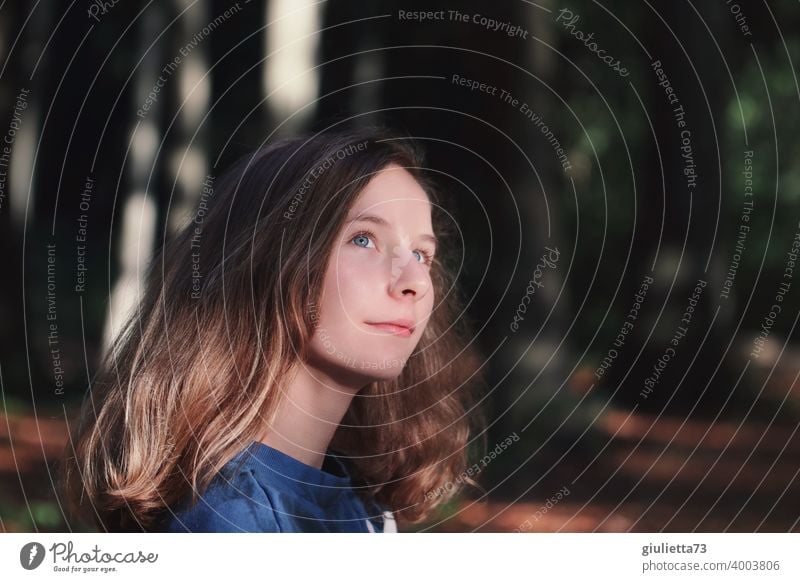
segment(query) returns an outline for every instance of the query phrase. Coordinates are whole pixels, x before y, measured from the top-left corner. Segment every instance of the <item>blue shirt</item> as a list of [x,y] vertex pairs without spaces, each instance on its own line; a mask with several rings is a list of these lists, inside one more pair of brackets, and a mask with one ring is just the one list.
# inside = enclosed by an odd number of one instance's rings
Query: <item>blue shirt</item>
[[374,502],[364,502],[352,488],[350,474],[343,460],[330,452],[326,455],[321,469],[317,469],[259,441],[253,442],[228,462],[213,480],[194,506],[189,507],[190,493],[170,511],[154,531],[169,532],[386,532],[398,531],[391,510]]

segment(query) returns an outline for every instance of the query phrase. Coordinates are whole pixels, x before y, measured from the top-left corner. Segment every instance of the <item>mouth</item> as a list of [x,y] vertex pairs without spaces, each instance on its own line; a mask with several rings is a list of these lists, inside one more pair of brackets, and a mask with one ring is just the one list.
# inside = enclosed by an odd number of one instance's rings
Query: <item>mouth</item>
[[415,329],[412,321],[408,320],[393,320],[395,321],[379,322],[366,322],[369,326],[403,337],[408,337],[412,335]]

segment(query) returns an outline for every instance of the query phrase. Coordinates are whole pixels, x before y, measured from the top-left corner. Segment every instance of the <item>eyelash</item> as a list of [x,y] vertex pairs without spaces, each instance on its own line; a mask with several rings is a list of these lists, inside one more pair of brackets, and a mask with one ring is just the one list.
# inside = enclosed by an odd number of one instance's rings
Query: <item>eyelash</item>
[[[430,265],[433,263],[433,256],[427,251],[423,249],[414,249],[417,251],[423,256],[423,264]],[[360,236],[366,236],[374,240],[378,237],[371,231],[367,230],[363,230],[354,234],[349,240],[351,242],[356,238]]]

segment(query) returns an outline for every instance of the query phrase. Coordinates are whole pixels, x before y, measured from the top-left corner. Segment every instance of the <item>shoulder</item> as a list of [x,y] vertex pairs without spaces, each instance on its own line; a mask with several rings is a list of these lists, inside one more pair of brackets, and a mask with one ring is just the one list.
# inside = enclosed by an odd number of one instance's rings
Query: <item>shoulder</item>
[[243,469],[232,476],[218,475],[195,503],[191,503],[191,491],[175,510],[167,511],[165,519],[159,531],[166,532],[281,532],[274,505],[254,477],[249,469]]

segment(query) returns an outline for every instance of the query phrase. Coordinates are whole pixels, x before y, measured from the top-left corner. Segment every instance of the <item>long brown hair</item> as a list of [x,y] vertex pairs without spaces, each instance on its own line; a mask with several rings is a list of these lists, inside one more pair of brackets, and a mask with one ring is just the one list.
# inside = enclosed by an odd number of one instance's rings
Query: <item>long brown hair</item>
[[425,174],[421,148],[408,138],[378,127],[330,131],[277,140],[236,161],[203,195],[196,215],[176,237],[167,242],[151,266],[146,293],[109,351],[78,415],[65,456],[62,476],[71,516],[110,531],[148,530],[163,511],[192,491],[193,501],[232,457],[261,435],[273,418],[284,390],[279,389],[296,360],[305,358],[314,330],[312,305],[317,305],[332,245],[354,201],[372,176],[392,162],[402,166],[416,178],[432,200],[434,229],[442,241],[431,271],[437,301],[421,340],[399,376],[389,381],[373,381],[355,396],[329,448],[349,458],[358,492],[394,510],[400,522],[415,523],[427,518],[435,507],[453,496],[463,482],[477,484],[461,475],[473,456],[485,449],[484,417],[477,403],[483,384],[478,353],[469,344],[470,331],[454,281],[449,236],[454,230],[441,211],[435,181]]

